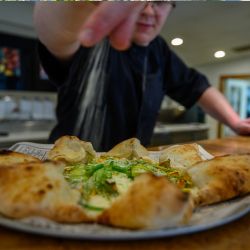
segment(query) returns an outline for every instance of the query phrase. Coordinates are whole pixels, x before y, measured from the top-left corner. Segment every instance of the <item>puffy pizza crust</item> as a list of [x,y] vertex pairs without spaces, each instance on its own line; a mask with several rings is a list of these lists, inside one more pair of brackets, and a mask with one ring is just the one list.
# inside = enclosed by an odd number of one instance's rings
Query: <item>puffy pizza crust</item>
[[138,176],[130,186],[127,192],[120,196],[112,203],[110,208],[106,210],[99,216],[98,221],[100,223],[106,224],[118,227],[134,229],[154,229],[175,226],[187,222],[191,215],[193,207],[192,202],[188,195],[182,192],[174,185],[169,182],[166,177],[159,177],[149,173]]
[[230,155],[219,157],[201,162],[194,165],[188,169],[188,173],[191,177],[195,185],[199,189],[193,189],[192,194],[195,201],[196,205],[201,205],[212,204],[218,202],[223,201],[242,195],[246,194],[250,192],[250,157],[249,153],[244,155]]
[[199,148],[197,144],[183,144],[185,145],[180,145],[172,146],[163,150],[160,156],[159,163],[162,164],[167,161],[170,160],[170,166],[176,168],[183,169],[187,170],[186,169],[196,163],[204,160],[201,155],[199,151]]
[[141,145],[139,140],[136,138],[130,138],[132,139],[125,140],[118,144],[105,154],[106,156],[110,156],[114,157],[131,159],[136,158],[144,157],[149,155],[149,153],[145,147]]
[[63,136],[56,141],[54,147],[49,151],[48,155],[48,159],[51,160],[56,161],[60,160],[64,161],[68,163],[86,163],[92,159],[96,157],[96,153],[91,143],[83,141],[74,136]]
[[17,152],[7,150],[3,150],[1,151],[0,152],[0,168],[3,167],[19,163],[37,162],[42,162],[39,159],[30,155]]
[[32,216],[40,216],[61,222],[73,222],[90,221],[92,218],[87,217],[82,207],[78,205],[80,198],[80,192],[76,190],[71,189],[69,185],[63,176],[63,169],[65,165],[61,163],[49,162],[45,162],[43,163],[35,163],[17,164],[12,167],[0,168],[0,199],[1,203],[0,208],[0,213],[6,216],[14,218],[20,218]]
[[159,177],[149,174],[143,174],[137,177],[133,183],[129,186],[127,191],[111,202],[109,207],[102,212],[94,213],[90,213],[79,205],[80,199],[80,191],[72,189],[63,176],[64,163],[60,162],[45,162],[43,163],[37,163],[17,164],[12,167],[0,168],[0,201],[1,199],[0,213],[8,217],[15,218],[21,218],[33,216],[38,216],[45,217],[54,221],[71,223],[86,222],[98,222],[107,225],[132,229],[153,228],[160,228],[177,225],[188,219],[191,215],[192,209],[192,203],[188,195],[181,192],[176,186],[172,184],[163,176]]

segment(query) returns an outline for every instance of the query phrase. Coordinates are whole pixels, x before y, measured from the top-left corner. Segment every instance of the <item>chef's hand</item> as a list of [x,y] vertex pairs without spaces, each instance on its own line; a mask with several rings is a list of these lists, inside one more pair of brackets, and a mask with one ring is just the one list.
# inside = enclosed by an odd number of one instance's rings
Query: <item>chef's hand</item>
[[242,135],[250,135],[250,118],[246,118],[248,119],[239,119],[238,121],[234,122],[234,123],[231,127],[237,134]]
[[74,55],[81,45],[88,47],[93,46],[104,38],[109,37],[112,46],[119,50],[123,50],[128,48],[131,42],[137,19],[139,16],[146,3],[141,1],[125,2],[110,2],[106,1],[100,2],[85,1],[69,2],[61,2],[55,3],[43,1],[41,2],[37,1],[35,5],[34,12],[34,22],[37,34],[39,39],[55,57],[61,60],[68,60]]
[[140,2],[101,2],[96,4],[96,8],[90,15],[84,23],[82,30],[79,37],[80,41],[83,45],[88,47],[94,45],[104,38],[104,37],[109,36],[110,41],[113,47],[117,49],[122,50],[128,48],[130,45],[135,25],[140,12],[144,7],[146,3]]

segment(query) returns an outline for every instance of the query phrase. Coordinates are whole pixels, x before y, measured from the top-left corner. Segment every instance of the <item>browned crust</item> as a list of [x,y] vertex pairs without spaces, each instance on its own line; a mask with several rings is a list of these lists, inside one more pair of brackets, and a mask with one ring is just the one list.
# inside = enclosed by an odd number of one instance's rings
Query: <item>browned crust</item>
[[186,169],[196,163],[204,160],[201,156],[198,145],[198,144],[193,143],[195,144],[190,144],[178,145],[170,147],[162,151],[161,155],[160,156],[159,163],[161,164],[167,161],[168,160],[170,160],[170,166],[176,168],[181,168]]
[[194,191],[193,194],[195,201],[197,205],[202,205],[211,204],[229,199],[246,194],[250,192],[250,157],[249,153],[244,155],[229,155],[220,157],[216,157],[213,159],[201,162],[196,164],[189,169],[188,172],[192,179],[194,183],[198,188],[198,191]]
[[115,146],[109,151],[104,155],[114,157],[131,159],[136,158],[144,157],[149,155],[149,153],[145,147],[141,145],[140,141],[136,138],[130,138],[130,139],[123,141]]
[[1,150],[0,153],[0,168],[2,167],[14,165],[18,163],[39,162],[42,162],[39,159],[30,155],[21,153],[8,150]]
[[97,221],[103,224],[133,229],[146,228],[160,228],[179,224],[186,218],[191,215],[192,207],[189,198],[174,185],[169,182],[165,177],[157,177],[151,174],[144,174],[136,178],[126,193],[117,198],[112,204],[110,208],[105,210],[97,219],[98,214],[91,216],[85,213],[84,209],[78,205],[80,198],[80,193],[76,190],[72,189],[63,177],[63,168],[66,166],[61,162],[48,162],[38,163],[18,164],[12,167],[8,167],[0,169],[0,198],[1,202],[0,211],[3,215],[13,218],[22,218],[32,216],[38,216],[45,217],[58,222],[69,222],[73,223],[80,222],[92,222]]
[[183,220],[191,216],[192,210],[192,204],[188,196],[180,191],[176,186],[172,184],[163,176],[159,177],[149,174],[144,174],[136,178],[136,179],[125,194],[122,195],[114,201],[110,208],[103,212],[98,218],[98,222],[114,226],[133,229],[150,228],[162,228],[168,226],[175,226],[183,222]]
[[0,198],[1,202],[0,211],[3,215],[14,218],[20,218],[32,216],[40,216],[61,222],[75,222],[88,221],[93,220],[85,214],[83,210],[78,204],[80,197],[80,193],[76,190],[71,189],[69,185],[65,180],[63,176],[63,170],[64,164],[52,162],[46,162],[42,163],[36,163],[18,164],[13,167],[0,168]]
[[64,161],[68,163],[85,163],[97,156],[96,155],[96,153],[91,143],[83,141],[74,136],[63,136],[56,141],[54,147],[49,151],[48,155],[48,159],[55,161]]

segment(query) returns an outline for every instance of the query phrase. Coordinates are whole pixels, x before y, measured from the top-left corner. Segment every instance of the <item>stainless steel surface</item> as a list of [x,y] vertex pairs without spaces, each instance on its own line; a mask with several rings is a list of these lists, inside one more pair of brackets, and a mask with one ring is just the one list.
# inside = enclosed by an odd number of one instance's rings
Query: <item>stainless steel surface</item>
[[1,121],[0,124],[0,132],[5,132],[10,133],[15,132],[20,132],[39,131],[50,131],[53,127],[55,124],[55,122],[51,121],[44,121],[46,120],[38,121],[34,121],[30,120],[26,121],[16,120],[12,120],[14,121]]
[[44,143],[48,143],[48,140],[50,132],[55,124],[55,122],[42,120],[43,121],[27,121],[13,120],[11,121],[1,121],[0,124],[0,149],[5,149],[10,147],[14,144],[18,142],[28,141],[29,142]]
[[197,140],[203,140],[208,138],[208,135],[209,127],[207,124],[199,123],[176,124],[169,124],[157,123],[156,127],[154,129],[154,133],[151,142],[150,146],[157,146],[167,144],[175,144],[180,143],[189,142]]

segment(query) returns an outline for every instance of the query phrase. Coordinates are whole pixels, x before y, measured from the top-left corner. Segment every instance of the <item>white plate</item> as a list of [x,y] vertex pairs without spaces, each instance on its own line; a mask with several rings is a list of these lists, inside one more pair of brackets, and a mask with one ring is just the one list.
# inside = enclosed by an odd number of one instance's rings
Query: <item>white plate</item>
[[0,216],[0,225],[10,228],[35,234],[74,239],[101,240],[128,240],[149,239],[167,237],[195,233],[217,227],[231,222],[245,215],[250,212],[250,195],[235,199],[226,202],[197,209],[194,213],[188,225],[172,228],[168,228],[160,230],[126,230],[113,228],[96,224],[61,224],[42,218],[28,218],[20,220],[14,220],[3,217]]

